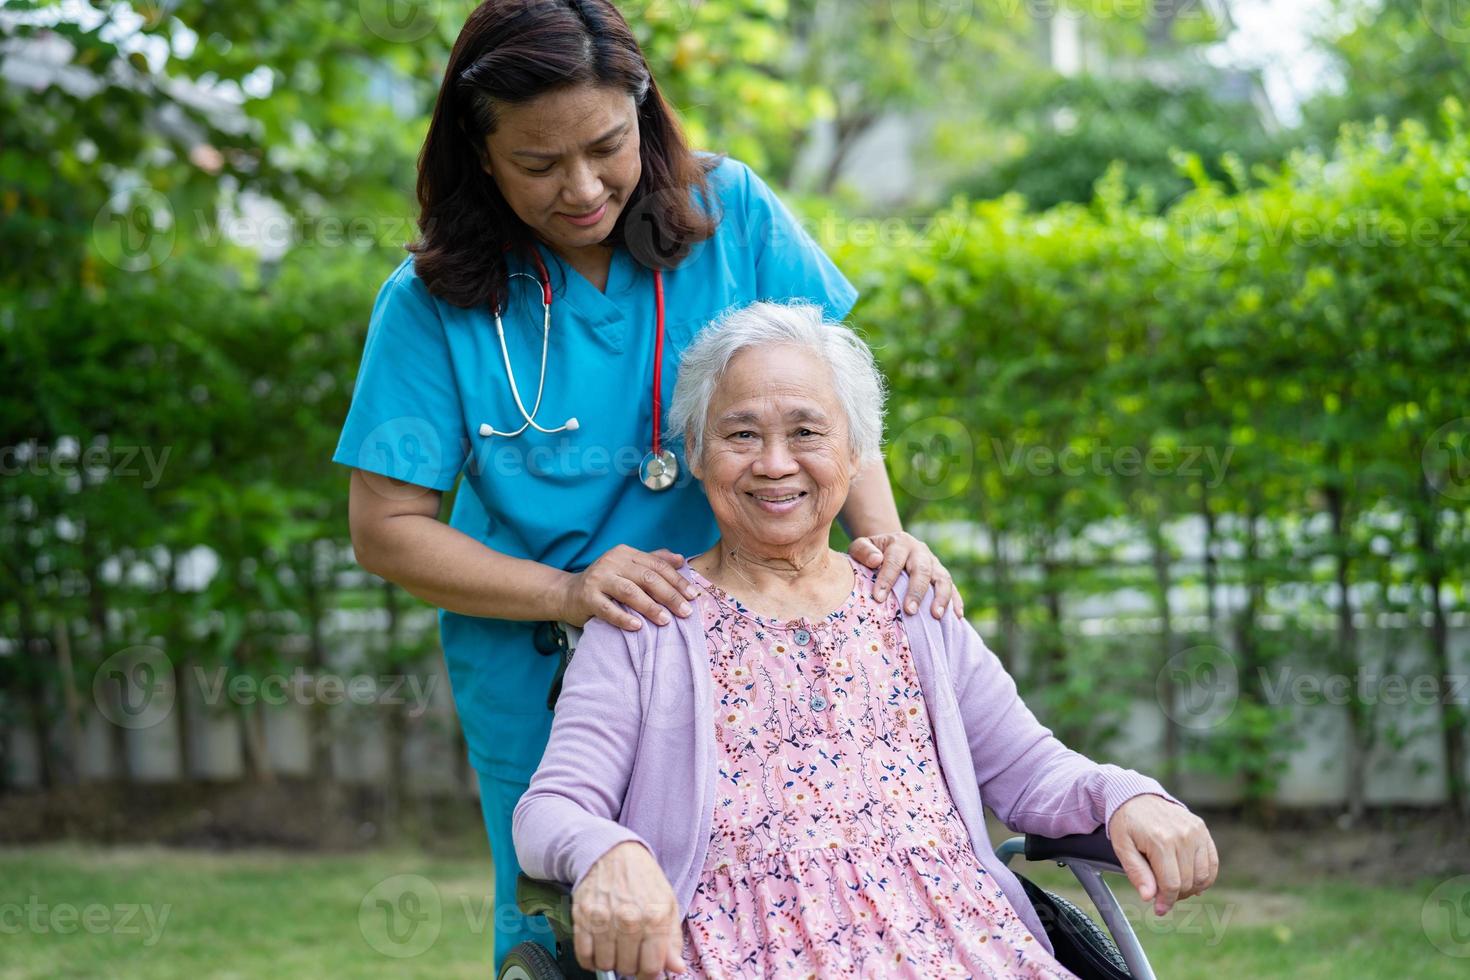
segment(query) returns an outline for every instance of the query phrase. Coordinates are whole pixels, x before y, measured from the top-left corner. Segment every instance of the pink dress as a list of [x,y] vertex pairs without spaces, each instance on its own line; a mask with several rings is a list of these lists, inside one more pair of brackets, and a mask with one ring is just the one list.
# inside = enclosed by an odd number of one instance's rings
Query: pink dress
[[715,978],[787,977],[1070,977],[1030,933],[993,879],[981,868],[941,773],[895,595],[878,604],[870,595],[874,572],[853,562],[855,586],[844,606],[823,619],[763,620],[695,572],[694,579],[705,591],[698,604],[709,641],[715,708],[718,778],[709,848],[700,881],[685,918],[683,951],[691,976]]

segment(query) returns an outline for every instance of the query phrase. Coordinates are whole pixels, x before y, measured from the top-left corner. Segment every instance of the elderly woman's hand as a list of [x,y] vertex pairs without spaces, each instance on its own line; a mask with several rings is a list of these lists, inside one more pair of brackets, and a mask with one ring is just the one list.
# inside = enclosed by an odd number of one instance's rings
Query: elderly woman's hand
[[628,841],[618,844],[596,861],[573,892],[574,948],[578,962],[587,970],[613,970],[622,975],[635,975],[641,980],[655,980],[661,971],[684,973],[687,968],[682,956],[682,926],[673,889],[652,854],[639,842]]
[[936,594],[930,610],[935,618],[941,618],[951,601],[957,614],[963,616],[963,602],[954,587],[952,576],[925,543],[905,531],[859,537],[853,540],[849,550],[851,556],[868,567],[879,569],[874,588],[874,598],[882,602],[902,570],[909,573],[909,586],[904,600],[906,609],[911,613],[916,611],[923,596],[932,583]]
[[1201,893],[1215,882],[1219,866],[1217,849],[1203,821],[1185,808],[1156,795],[1146,794],[1130,798],[1114,812],[1108,827],[1108,833],[1121,866],[1143,901],[1153,901],[1156,915],[1165,915],[1177,900]]

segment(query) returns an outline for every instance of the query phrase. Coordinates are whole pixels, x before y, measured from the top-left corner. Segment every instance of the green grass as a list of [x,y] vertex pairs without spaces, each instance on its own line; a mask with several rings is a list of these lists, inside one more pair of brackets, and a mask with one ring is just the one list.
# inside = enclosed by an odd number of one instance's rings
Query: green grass
[[[0,978],[164,978],[484,977],[489,973],[493,936],[489,857],[459,859],[388,853],[323,856],[274,852],[219,854],[151,848],[102,849],[65,846],[0,852]],[[396,902],[404,892],[393,881],[373,892],[384,879],[403,874],[423,876],[439,894],[440,914],[420,920],[418,929],[398,945],[387,938],[377,897]],[[59,935],[48,918],[59,905],[74,908],[79,921],[91,905],[94,927]],[[126,921],[126,908],[149,908],[163,928],[150,930],[141,912]],[[29,909],[42,907],[39,929],[32,926]],[[438,923],[433,943],[418,951]],[[16,904],[28,906],[20,915],[6,907]],[[409,881],[428,894],[422,882]]]
[[[0,851],[0,978],[134,977],[155,979],[207,977],[486,977],[494,929],[489,901],[490,869],[487,856],[457,858],[390,852],[330,856],[256,852],[222,854],[138,847],[106,849],[71,845]],[[1446,956],[1431,945],[1420,925],[1422,905],[1436,881],[1408,886],[1372,886],[1338,881],[1256,890],[1225,885],[1160,920],[1145,919],[1135,899],[1129,906],[1158,973],[1164,977],[1463,977],[1470,973],[1470,960]],[[403,883],[422,894],[417,929],[403,928],[397,943],[384,933],[385,914],[379,900],[405,910]],[[1043,886],[1082,898],[1068,876],[1054,867],[1030,865],[1025,868]],[[421,877],[386,882],[397,874]]]
[[[1470,975],[1470,959],[1446,955],[1432,944],[1420,921],[1424,903],[1441,879],[1428,879],[1408,886],[1367,885],[1340,879],[1276,887],[1237,887],[1227,880],[1204,895],[1181,903],[1162,919],[1147,911],[1124,878],[1109,876],[1109,882],[1144,945],[1156,973],[1163,978],[1227,977],[1356,978],[1463,978]],[[1046,888],[1064,895],[1089,912],[1095,912],[1069,871],[1023,862],[1015,867]]]

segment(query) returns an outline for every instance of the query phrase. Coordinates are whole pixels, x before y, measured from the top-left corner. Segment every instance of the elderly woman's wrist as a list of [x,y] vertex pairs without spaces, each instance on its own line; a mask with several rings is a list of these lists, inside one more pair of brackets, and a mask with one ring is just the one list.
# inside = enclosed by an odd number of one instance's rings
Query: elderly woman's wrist
[[1098,797],[1101,805],[1105,833],[1111,837],[1110,827],[1114,816],[1120,807],[1141,796],[1156,796],[1168,802],[1186,809],[1183,803],[1173,796],[1155,779],[1130,769],[1104,764],[1099,769]]

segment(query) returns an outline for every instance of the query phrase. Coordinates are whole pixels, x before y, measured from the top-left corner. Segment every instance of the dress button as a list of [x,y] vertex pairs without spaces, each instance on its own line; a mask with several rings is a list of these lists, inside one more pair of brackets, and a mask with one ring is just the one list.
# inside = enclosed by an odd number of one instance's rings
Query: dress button
[[798,645],[805,646],[811,641],[811,633],[807,630],[802,628],[796,630],[793,638]]
[[810,699],[810,707],[815,711],[821,712],[826,708],[828,703],[826,698],[820,695],[816,695]]

